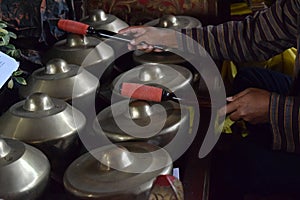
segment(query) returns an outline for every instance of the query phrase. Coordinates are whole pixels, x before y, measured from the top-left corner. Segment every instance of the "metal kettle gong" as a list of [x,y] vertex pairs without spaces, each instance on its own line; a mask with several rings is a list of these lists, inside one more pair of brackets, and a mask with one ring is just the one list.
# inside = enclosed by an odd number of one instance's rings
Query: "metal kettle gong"
[[90,25],[96,29],[99,29],[111,31],[117,33],[118,33],[118,31],[129,26],[126,22],[120,19],[114,15],[105,13],[102,9],[96,9],[89,11],[89,15],[85,17],[83,17],[80,21],[82,22]]
[[[106,137],[113,143],[133,141],[141,141],[154,144],[160,147],[163,147],[173,140],[178,131],[180,126],[183,127],[189,125],[189,114],[188,109],[182,107],[177,103],[173,101],[165,101],[160,103],[136,100],[129,103],[129,106],[126,101],[121,101],[111,105],[103,110],[98,114],[93,126],[95,133]],[[147,126],[147,128],[143,128],[143,130],[136,134],[131,134],[137,131],[136,126],[144,127]],[[163,110],[154,109],[156,105],[162,106]],[[128,106],[128,111],[123,106]],[[114,114],[114,109],[119,113]],[[167,112],[165,117],[162,112]],[[150,125],[151,122],[153,126]]]
[[50,172],[50,166],[49,162],[47,158],[41,151],[34,147],[26,144],[18,140],[9,139],[5,138],[0,138],[0,199],[28,200],[32,200],[37,199],[42,195],[48,183],[49,176]]
[[19,93],[21,97],[25,98],[34,93],[38,92],[47,94],[51,97],[60,99],[71,102],[72,99],[77,99],[82,98],[91,94],[95,93],[99,85],[99,80],[93,75],[78,65],[70,64],[64,60],[59,58],[51,60],[42,68],[35,70],[29,77],[27,85],[20,87]]
[[170,155],[163,149],[151,144],[139,142],[130,142],[126,143],[108,145],[97,148],[83,155],[74,161],[67,169],[64,176],[64,185],[67,192],[71,199],[75,199],[120,200],[126,200],[131,199],[142,200],[146,199],[148,192],[152,185],[153,180],[160,174],[170,174],[172,170],[172,161]]
[[74,160],[78,155],[80,151],[81,145],[79,141],[78,132],[84,128],[86,123],[86,118],[81,112],[64,101],[59,99],[51,98],[47,95],[43,93],[34,93],[25,99],[11,106],[8,111],[3,114],[0,118],[0,136],[7,138],[17,139],[34,146],[46,154],[51,164],[52,178],[59,180],[68,164]]
[[91,64],[92,65],[97,63],[105,66],[109,66],[113,62],[114,56],[114,52],[112,48],[108,44],[104,43],[102,39],[89,36],[74,34],[68,33],[66,39],[61,40],[55,43],[42,57],[42,61],[45,65],[49,60],[56,58],[60,58],[71,64],[73,64],[89,68]]
[[151,63],[143,64],[137,66],[132,69],[125,72],[121,74],[114,79],[112,83],[112,88],[113,94],[116,94],[116,100],[119,96],[124,99],[124,97],[121,97],[119,89],[121,88],[121,84],[124,82],[143,84],[154,84],[162,86],[166,88],[172,92],[180,91],[184,90],[188,86],[192,84],[193,76],[191,72],[186,68],[180,65],[168,64]]
[[189,16],[177,15],[178,16],[172,15],[163,15],[161,18],[155,19],[144,24],[144,25],[149,26],[153,26],[163,28],[168,28],[176,30],[184,29],[201,27],[202,25],[202,23],[197,19],[193,17]]

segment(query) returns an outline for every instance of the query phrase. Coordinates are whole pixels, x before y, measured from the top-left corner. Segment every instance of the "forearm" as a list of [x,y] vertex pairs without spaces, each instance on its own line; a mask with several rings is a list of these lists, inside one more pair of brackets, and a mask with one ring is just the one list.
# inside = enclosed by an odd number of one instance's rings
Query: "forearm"
[[[286,49],[294,46],[296,39],[296,30],[297,10],[300,10],[300,6],[297,0],[287,1],[286,0],[275,2],[274,6],[254,16],[250,16],[241,21],[232,21],[216,26],[211,26],[195,29],[182,30],[182,33],[192,38],[204,47],[209,54],[215,59],[220,60],[232,60],[237,62],[254,61],[262,61],[280,53]],[[192,45],[183,37],[179,42],[183,44],[179,45],[185,47],[190,51],[194,52],[196,48]]]
[[300,136],[299,138],[300,127],[299,123],[300,117],[300,97],[285,96],[274,93],[272,93],[270,100],[270,111],[269,115],[273,133],[273,150],[281,150],[289,152],[293,152],[300,153]]

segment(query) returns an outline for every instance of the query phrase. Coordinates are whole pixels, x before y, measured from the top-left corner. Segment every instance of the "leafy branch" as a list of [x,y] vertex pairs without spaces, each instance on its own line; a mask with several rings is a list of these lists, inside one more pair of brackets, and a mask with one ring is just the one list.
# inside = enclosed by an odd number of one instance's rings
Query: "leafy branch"
[[[14,45],[10,43],[11,38],[12,39],[16,39],[17,37],[18,36],[14,33],[10,31],[6,30],[7,26],[7,23],[4,21],[0,20],[0,50],[4,53],[16,59],[20,58],[21,52],[18,48],[17,50]],[[19,68],[17,71],[13,72],[13,73],[10,80],[8,82],[8,88],[13,88],[14,84],[14,82],[17,82],[18,84],[25,85],[27,84],[25,79],[21,76],[25,73],[21,70]]]

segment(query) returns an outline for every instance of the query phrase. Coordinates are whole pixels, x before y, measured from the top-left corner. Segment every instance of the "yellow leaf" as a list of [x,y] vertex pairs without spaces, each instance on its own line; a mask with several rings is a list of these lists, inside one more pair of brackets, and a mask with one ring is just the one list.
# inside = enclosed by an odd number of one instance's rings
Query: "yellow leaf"
[[14,84],[13,80],[11,79],[10,79],[7,85],[8,88],[11,89],[13,88]]

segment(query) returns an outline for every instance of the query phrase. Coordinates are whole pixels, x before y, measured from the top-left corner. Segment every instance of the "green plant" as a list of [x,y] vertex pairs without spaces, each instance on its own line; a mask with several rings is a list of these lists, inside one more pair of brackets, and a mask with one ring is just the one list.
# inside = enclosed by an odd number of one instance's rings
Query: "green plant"
[[[7,30],[7,23],[4,21],[0,20],[0,51],[16,59],[20,58],[21,53],[19,49],[16,49],[14,45],[10,43],[11,38],[14,39],[18,38],[17,37],[17,35],[13,32]],[[14,84],[14,82],[16,82],[22,85],[26,85],[26,81],[22,76],[24,72],[22,70],[18,69],[17,71],[13,72],[13,73],[9,81],[8,82],[8,88],[13,88]]]

